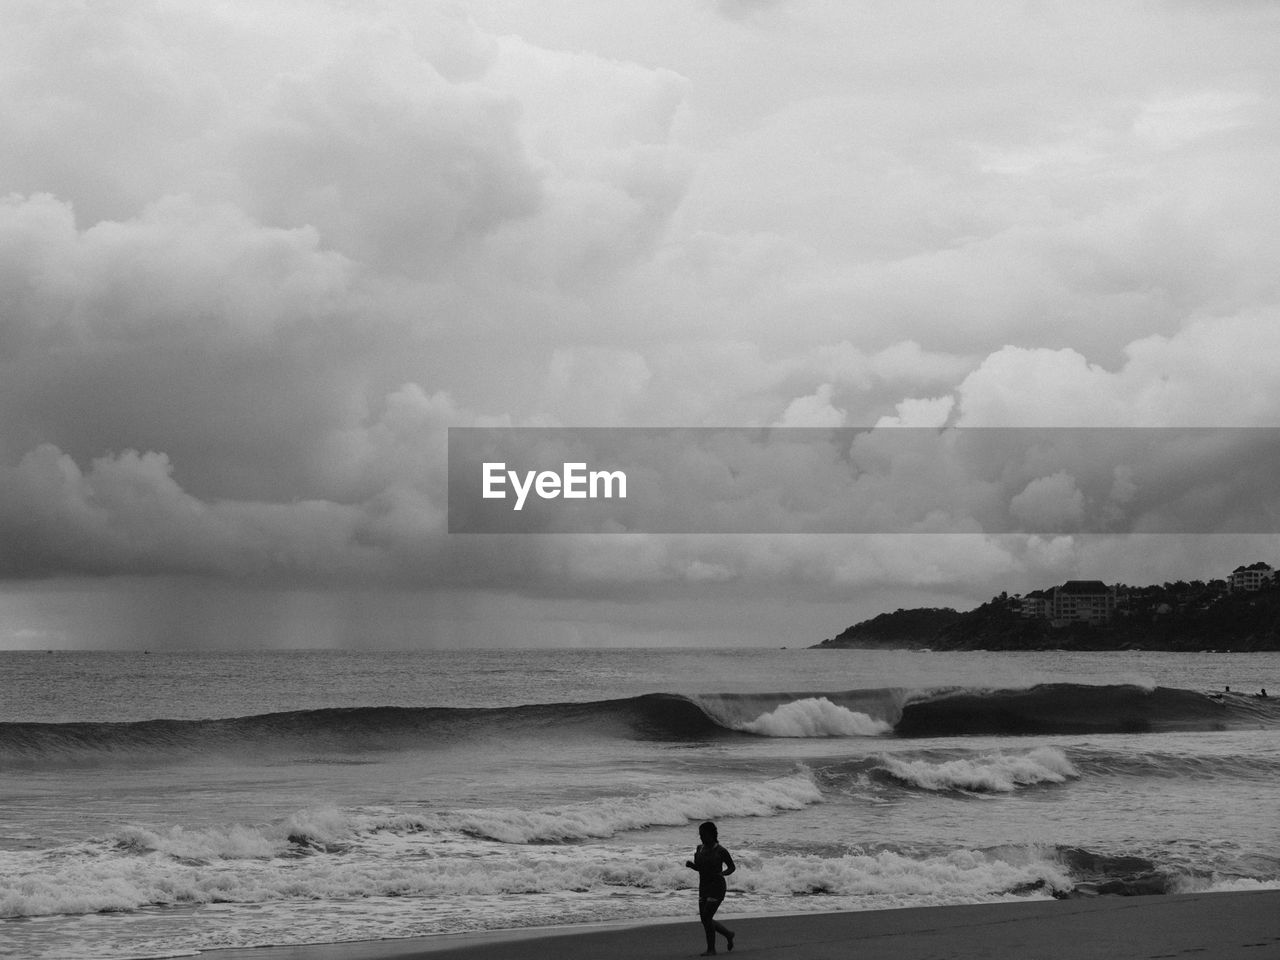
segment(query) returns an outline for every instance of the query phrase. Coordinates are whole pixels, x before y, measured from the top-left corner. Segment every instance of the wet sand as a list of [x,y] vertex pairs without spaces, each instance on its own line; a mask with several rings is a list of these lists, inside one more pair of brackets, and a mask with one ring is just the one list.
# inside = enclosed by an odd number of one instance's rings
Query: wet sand
[[[1280,957],[1280,890],[1029,902],[836,913],[734,918],[731,906],[720,919],[737,934],[733,957],[786,960],[977,960],[982,957],[1024,960],[1168,960],[1198,956],[1211,960],[1268,960]],[[549,928],[352,943],[207,951],[208,960],[565,960],[642,960],[696,956],[705,948],[701,928],[695,917],[679,922]],[[729,956],[720,940],[720,955]]]

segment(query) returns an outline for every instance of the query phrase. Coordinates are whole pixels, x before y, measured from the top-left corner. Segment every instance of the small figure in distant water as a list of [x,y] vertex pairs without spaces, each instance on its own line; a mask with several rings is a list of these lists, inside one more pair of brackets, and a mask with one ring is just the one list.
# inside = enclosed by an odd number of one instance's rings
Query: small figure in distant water
[[1268,697],[1266,689],[1262,688],[1260,692],[1255,696],[1258,698],[1266,698]]
[[716,932],[726,937],[728,950],[733,951],[735,933],[713,919],[726,894],[727,886],[724,878],[735,872],[736,867],[730,853],[718,843],[718,831],[714,822],[708,821],[700,824],[699,833],[701,841],[695,852],[692,860],[685,861],[687,867],[699,873],[699,915],[705,932],[707,948],[701,956],[716,955]]

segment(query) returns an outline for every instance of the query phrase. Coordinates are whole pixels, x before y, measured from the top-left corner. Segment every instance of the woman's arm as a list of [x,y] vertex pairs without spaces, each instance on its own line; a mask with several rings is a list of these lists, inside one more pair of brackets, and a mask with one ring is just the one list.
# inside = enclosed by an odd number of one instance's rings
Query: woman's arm
[[735,872],[736,866],[729,852],[722,847],[721,849],[722,855],[722,862],[725,867],[721,876],[727,876]]

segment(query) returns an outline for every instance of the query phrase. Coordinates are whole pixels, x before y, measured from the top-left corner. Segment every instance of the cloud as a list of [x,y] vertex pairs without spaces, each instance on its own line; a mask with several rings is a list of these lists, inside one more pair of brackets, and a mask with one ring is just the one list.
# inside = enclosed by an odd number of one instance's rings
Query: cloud
[[[333,496],[331,453],[404,382],[460,387],[457,356],[473,338],[496,346],[497,382],[553,329],[590,324],[572,289],[623,268],[650,248],[680,193],[681,172],[668,136],[683,94],[676,74],[498,39],[441,5],[390,4],[377,14],[342,5],[282,3],[264,11],[214,10],[199,4],[89,11],[67,3],[45,18],[6,8],[26,43],[7,47],[16,69],[1,75],[0,152],[9,149],[0,210],[0,450],[11,465],[38,442],[49,442],[81,462],[130,448],[165,451],[177,477],[200,496],[260,499]],[[64,51],[88,46],[97,58],[69,62]],[[566,417],[594,404],[587,398],[559,410]],[[527,385],[514,410],[537,402]],[[32,155],[13,153],[18,142],[40,146]]]
[[291,226],[314,225],[334,248],[365,263],[406,272],[429,272],[453,261],[457,253],[507,222],[535,214],[540,202],[539,178],[522,150],[516,130],[517,108],[506,98],[448,82],[419,60],[387,59],[381,49],[353,51],[350,60],[325,65],[309,75],[280,77],[262,117],[244,133],[233,149],[247,208],[269,223]]
[[1010,512],[1015,519],[1034,529],[1053,528],[1078,525],[1085,519],[1084,498],[1073,477],[1060,471],[1052,475],[1034,479],[1019,493],[1012,497],[1009,504]]
[[1091,362],[1076,350],[1006,347],[990,355],[956,387],[960,426],[1269,426],[1280,420],[1280,387],[1269,373],[1268,355],[1280,348],[1280,327],[1274,306],[1239,315],[1191,320],[1178,334],[1146,336],[1123,347],[1124,363],[1113,371]]
[[204,503],[183,492],[172,479],[169,461],[163,454],[129,452],[96,459],[86,473],[54,446],[41,445],[4,473],[4,492],[0,523],[6,534],[0,564],[15,573],[189,573],[243,578],[297,568],[309,573],[351,573],[346,564],[359,549],[351,543],[357,517],[339,505],[316,502],[289,506],[245,503]]
[[907,398],[896,405],[896,415],[881,417],[874,426],[878,427],[941,427],[947,422],[955,403],[954,396],[943,396],[935,398]]
[[621,424],[633,419],[635,405],[642,400],[652,380],[652,372],[645,358],[637,352],[599,347],[580,347],[556,350],[551,357],[544,398],[544,409],[563,422],[588,426]]
[[146,207],[135,219],[103,222],[78,230],[71,204],[43,193],[27,198],[11,196],[0,201],[0,305],[7,321],[0,331],[0,356],[11,360],[67,349],[90,351],[107,343],[126,344],[177,336],[208,342],[268,342],[279,333],[339,313],[351,297],[352,263],[342,256],[321,248],[314,228],[265,228],[228,203],[197,202],[188,197],[168,197]]
[[731,20],[747,20],[772,11],[783,6],[783,0],[715,0],[715,7],[721,15]]
[[777,425],[781,427],[839,427],[845,425],[845,413],[832,405],[833,386],[828,383],[820,385],[814,394],[797,398],[789,403]]
[[1135,135],[1149,142],[1158,149],[1172,149],[1205,138],[1221,134],[1250,124],[1253,120],[1251,114],[1261,103],[1260,98],[1249,94],[1232,94],[1222,91],[1202,91],[1192,95],[1155,101],[1145,104],[1133,125]]

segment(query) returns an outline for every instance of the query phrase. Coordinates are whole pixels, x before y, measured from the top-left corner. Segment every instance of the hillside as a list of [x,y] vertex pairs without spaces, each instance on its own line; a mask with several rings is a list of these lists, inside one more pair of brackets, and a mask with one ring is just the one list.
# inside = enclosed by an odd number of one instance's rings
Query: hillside
[[1217,581],[1209,585],[1196,582],[1137,588],[1117,587],[1117,610],[1110,622],[1096,625],[1080,622],[1054,628],[1048,619],[1023,617],[1017,599],[1001,595],[966,613],[946,608],[899,609],[852,625],[834,637],[813,645],[817,648],[892,648],[948,650],[1022,650],[1055,649],[1100,650],[1139,649],[1185,651],[1280,651],[1280,588],[1273,584],[1253,592],[1229,592],[1215,588]]
[[868,620],[852,625],[835,637],[821,642],[816,647],[868,647],[913,648],[931,646],[932,640],[965,616],[951,608],[925,608],[901,609],[881,614]]

